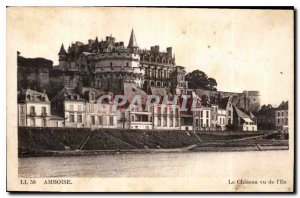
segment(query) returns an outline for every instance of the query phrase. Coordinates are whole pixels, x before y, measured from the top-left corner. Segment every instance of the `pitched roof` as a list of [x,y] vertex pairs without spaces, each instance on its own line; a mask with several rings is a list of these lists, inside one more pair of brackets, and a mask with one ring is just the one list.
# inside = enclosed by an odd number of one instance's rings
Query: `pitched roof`
[[133,47],[138,47],[135,36],[133,29],[132,28],[130,39],[128,44],[128,48]]
[[136,85],[138,84],[132,83],[123,83],[124,89],[124,95],[127,99],[128,102],[131,102],[135,95],[146,96],[148,95]]
[[277,110],[288,110],[288,101],[284,102],[284,101],[278,106]]
[[18,94],[18,102],[32,101],[39,102],[49,102],[49,100],[47,94],[33,90],[29,89],[28,89],[23,93]]
[[[76,92],[75,88],[74,88],[65,87],[61,90],[54,96],[53,101],[62,99],[67,100],[76,100],[76,101],[80,100],[84,100],[79,93]],[[75,96],[77,97],[74,97]]]
[[235,106],[234,107],[238,116],[242,118],[250,118],[250,116],[245,113],[241,110]]
[[218,105],[221,109],[226,109],[227,105],[229,101],[229,97],[224,97],[226,98],[221,98],[221,99]]

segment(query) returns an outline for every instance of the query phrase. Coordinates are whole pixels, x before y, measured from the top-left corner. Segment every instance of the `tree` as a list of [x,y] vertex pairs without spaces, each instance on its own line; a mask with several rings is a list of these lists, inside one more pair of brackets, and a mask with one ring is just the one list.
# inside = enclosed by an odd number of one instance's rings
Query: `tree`
[[207,76],[203,71],[197,70],[195,70],[191,72],[187,74],[186,73],[185,79],[188,83],[188,88],[191,89],[200,89],[198,88],[209,90],[217,90],[217,83],[215,79]]

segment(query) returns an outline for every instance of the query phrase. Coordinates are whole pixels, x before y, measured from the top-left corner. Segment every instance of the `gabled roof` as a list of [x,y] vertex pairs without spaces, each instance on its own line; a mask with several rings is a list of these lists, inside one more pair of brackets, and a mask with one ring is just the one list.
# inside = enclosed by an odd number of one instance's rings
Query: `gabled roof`
[[138,47],[135,36],[133,29],[132,28],[130,39],[128,44],[128,48],[134,47]]

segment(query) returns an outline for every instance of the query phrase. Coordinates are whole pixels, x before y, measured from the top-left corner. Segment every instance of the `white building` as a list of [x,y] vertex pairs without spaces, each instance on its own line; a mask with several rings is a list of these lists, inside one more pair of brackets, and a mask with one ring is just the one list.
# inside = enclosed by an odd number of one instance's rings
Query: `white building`
[[288,133],[288,101],[284,102],[284,100],[278,107],[275,112],[275,125],[277,129],[282,131],[286,133]]
[[221,130],[222,131],[226,130],[226,110],[219,108],[218,107],[217,122],[217,130]]
[[43,93],[29,89],[27,89],[24,93],[20,93],[18,97],[18,125],[20,126],[41,127],[49,127],[50,125],[50,121],[51,113],[50,109],[51,107],[50,102],[47,95]]
[[64,118],[65,122],[65,127],[79,128],[86,127],[86,103],[84,98],[82,98],[80,94],[72,88],[69,88],[65,87],[54,97],[53,102],[53,111],[57,112],[57,114]]
[[234,107],[234,124],[236,127],[236,129],[244,131],[257,131],[257,126],[255,122],[251,119],[251,117],[235,106]]

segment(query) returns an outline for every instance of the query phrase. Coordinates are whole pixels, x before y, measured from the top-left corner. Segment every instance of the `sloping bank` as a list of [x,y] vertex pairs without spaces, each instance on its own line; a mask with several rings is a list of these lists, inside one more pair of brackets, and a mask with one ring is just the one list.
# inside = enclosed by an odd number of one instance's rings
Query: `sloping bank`
[[169,152],[192,151],[209,151],[244,150],[261,150],[257,145],[257,142],[263,143],[270,146],[276,148],[284,148],[287,146],[286,142],[271,141],[261,138],[250,139],[253,137],[258,137],[264,134],[261,132],[250,133],[240,132],[199,132],[195,133],[186,131],[170,131],[137,130],[117,129],[99,129],[92,131],[90,129],[78,128],[38,128],[20,127],[18,131],[18,148],[19,156],[35,156],[58,155],[76,155],[99,154],[107,154],[123,152],[136,152],[140,153],[147,152]]

